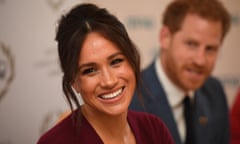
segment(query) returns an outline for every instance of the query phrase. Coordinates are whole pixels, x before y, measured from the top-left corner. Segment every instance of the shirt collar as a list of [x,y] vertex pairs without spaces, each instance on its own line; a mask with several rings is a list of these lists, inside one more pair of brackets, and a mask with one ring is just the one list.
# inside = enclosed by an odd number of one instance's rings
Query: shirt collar
[[[167,76],[162,67],[161,61],[159,56],[155,61],[155,66],[158,79],[160,81],[167,96],[167,98],[171,107],[176,107],[180,105],[186,94],[185,92],[176,86],[175,85]],[[195,92],[192,91],[188,92],[188,96],[189,95],[192,100]]]

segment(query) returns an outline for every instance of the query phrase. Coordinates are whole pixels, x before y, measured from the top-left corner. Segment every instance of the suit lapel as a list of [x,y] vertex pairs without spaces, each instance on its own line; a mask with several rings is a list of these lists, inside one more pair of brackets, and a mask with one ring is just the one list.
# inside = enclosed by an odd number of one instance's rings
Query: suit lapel
[[[150,93],[150,100],[146,99],[145,101],[148,103],[147,108],[150,113],[154,113],[158,115],[164,122],[166,124],[174,139],[176,144],[180,144],[181,142],[180,137],[175,120],[174,119],[172,111],[168,101],[165,93],[159,81],[155,80],[157,79],[156,71],[153,63],[148,70],[144,72],[143,77],[146,86]],[[158,89],[157,91],[155,90]]]
[[195,129],[196,133],[195,138],[196,136],[196,141],[206,144],[209,144],[209,140],[210,132],[211,131],[209,127],[209,122],[210,124],[211,120],[210,106],[207,100],[205,95],[200,91],[197,91],[195,95],[195,108],[194,106],[195,112]]

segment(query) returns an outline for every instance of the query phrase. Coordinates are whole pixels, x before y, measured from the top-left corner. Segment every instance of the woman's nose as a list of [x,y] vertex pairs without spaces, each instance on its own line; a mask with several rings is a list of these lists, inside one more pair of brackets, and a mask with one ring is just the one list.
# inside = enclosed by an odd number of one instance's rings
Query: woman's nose
[[105,68],[101,73],[100,82],[101,86],[105,88],[113,88],[117,83],[117,78],[115,74],[111,69],[112,68]]

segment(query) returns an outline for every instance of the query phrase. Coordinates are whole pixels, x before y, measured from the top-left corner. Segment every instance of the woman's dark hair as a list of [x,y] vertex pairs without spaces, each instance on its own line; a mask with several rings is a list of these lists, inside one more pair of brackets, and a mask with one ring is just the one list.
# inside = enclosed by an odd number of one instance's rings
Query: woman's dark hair
[[134,71],[136,78],[136,84],[138,84],[139,77],[140,71],[140,59],[139,54],[135,46],[129,37],[127,32],[123,24],[113,15],[109,13],[106,9],[97,7],[96,5],[88,3],[84,3],[76,6],[70,10],[70,12],[62,16],[60,20],[56,35],[56,40],[58,43],[58,53],[60,61],[60,65],[63,72],[62,87],[71,109],[73,111],[74,107],[73,102],[78,109],[80,106],[77,96],[72,89],[72,85],[76,78],[78,73],[78,65],[79,57],[81,50],[83,44],[87,35],[92,32],[95,32],[99,34],[116,45],[122,52],[126,57],[131,66]]

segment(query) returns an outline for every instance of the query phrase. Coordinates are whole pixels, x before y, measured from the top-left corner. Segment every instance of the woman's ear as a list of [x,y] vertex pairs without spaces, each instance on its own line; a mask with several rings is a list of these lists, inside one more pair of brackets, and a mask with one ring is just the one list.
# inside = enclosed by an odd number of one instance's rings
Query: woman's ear
[[165,49],[168,48],[171,40],[171,33],[168,27],[167,26],[163,26],[160,31],[159,37],[160,41],[161,49]]
[[72,88],[74,88],[75,92],[79,93],[80,92],[79,88],[79,84],[77,78],[72,85]]

